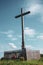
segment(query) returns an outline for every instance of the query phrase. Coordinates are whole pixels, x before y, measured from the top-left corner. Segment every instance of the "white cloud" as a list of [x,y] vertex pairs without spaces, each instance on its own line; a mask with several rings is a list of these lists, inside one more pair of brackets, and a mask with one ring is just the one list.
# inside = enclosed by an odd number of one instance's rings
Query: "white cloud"
[[7,34],[11,34],[15,32],[11,30],[9,30],[8,29]]
[[43,40],[43,36],[39,36],[36,38]]
[[43,22],[43,5],[39,4],[31,4],[29,8],[27,10],[31,11],[30,15],[34,15],[39,14],[40,16],[39,22],[40,21],[42,24]]
[[39,11],[41,11],[42,5],[38,3],[33,3],[32,5],[32,3],[29,5],[28,6],[25,10],[26,11],[30,11],[31,12],[30,15],[34,15],[38,13],[42,13]]
[[16,47],[17,49],[16,45],[13,44],[15,43],[8,43],[11,47],[15,49]]
[[14,36],[11,34],[6,35],[10,38],[12,38]]
[[30,14],[33,15],[40,12],[41,5],[37,4],[33,4],[35,5],[31,5],[29,9],[31,12]]
[[12,40],[17,40],[17,38],[12,38]]
[[34,29],[29,29],[31,28],[26,27],[24,31],[25,35],[30,35],[28,36],[32,37],[36,34]]
[[39,39],[43,40],[43,33],[39,33],[41,34],[38,36],[37,35],[37,39]]
[[0,32],[2,34],[8,35],[6,36],[12,40],[17,40],[17,38],[14,38],[13,35],[14,31],[10,30],[9,30],[5,32]]
[[14,32],[11,30],[7,30],[9,31],[1,32],[0,33],[3,34],[10,34]]
[[13,34],[9,34],[6,36],[12,40],[13,41],[18,39],[16,38],[15,37],[14,39]]
[[25,48],[29,50],[35,48],[30,45],[26,45],[25,47],[27,47]]
[[17,40],[17,38],[14,38],[13,35],[13,31],[8,31],[7,37],[11,39],[12,40]]
[[40,49],[40,53],[43,54],[43,49]]
[[29,40],[27,41],[32,40],[30,41],[34,40],[33,41],[38,40],[35,38],[31,38],[26,40]]
[[39,17],[39,22],[43,23],[43,4],[39,4],[43,1],[38,0],[34,1],[36,0],[33,1],[33,0],[30,2],[30,6],[29,4],[25,5],[27,6],[25,10],[26,11],[30,11],[32,13],[28,14],[33,16],[34,15],[39,15],[40,19]]

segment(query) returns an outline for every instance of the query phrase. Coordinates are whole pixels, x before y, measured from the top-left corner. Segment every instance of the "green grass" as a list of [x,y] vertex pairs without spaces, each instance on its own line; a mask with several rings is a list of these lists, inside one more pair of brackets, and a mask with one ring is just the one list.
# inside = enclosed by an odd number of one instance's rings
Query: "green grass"
[[43,61],[41,60],[37,61],[37,60],[26,61],[14,60],[0,60],[0,65],[43,65]]

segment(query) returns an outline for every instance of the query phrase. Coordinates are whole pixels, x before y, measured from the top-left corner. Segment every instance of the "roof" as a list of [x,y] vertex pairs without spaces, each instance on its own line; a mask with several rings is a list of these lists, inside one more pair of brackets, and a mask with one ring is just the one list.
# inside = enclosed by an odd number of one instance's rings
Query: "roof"
[[4,53],[10,54],[13,53],[21,53],[23,51],[21,50],[16,50],[12,51],[5,51]]

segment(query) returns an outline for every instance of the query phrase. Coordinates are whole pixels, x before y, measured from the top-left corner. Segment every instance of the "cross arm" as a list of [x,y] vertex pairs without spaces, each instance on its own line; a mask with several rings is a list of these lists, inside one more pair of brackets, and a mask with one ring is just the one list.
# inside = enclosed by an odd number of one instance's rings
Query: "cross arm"
[[15,16],[15,18],[18,18],[25,15],[30,13],[30,11],[23,13],[19,15]]

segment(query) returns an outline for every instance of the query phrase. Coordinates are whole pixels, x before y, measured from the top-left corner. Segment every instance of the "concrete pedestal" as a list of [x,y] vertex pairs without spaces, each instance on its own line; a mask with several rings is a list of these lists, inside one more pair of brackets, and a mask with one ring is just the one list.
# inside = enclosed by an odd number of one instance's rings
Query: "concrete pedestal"
[[26,61],[27,59],[26,52],[26,48],[23,48],[22,51],[22,56],[23,56]]

